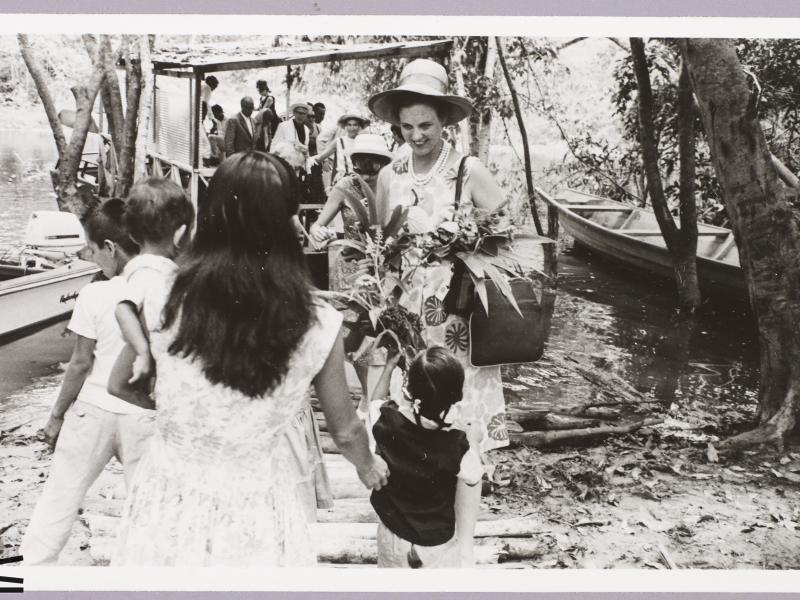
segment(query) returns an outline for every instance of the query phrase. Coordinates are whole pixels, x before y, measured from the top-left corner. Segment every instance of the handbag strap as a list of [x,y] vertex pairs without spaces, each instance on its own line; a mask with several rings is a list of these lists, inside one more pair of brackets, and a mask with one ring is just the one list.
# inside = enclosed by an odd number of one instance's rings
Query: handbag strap
[[463,186],[463,179],[465,168],[465,164],[469,156],[463,156],[460,162],[457,173],[456,181],[454,210],[458,209],[460,204]]

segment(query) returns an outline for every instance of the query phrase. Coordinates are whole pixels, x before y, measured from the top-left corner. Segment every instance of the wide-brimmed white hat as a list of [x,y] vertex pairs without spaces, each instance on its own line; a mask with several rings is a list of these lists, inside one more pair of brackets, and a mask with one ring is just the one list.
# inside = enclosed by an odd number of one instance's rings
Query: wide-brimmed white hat
[[364,117],[355,113],[346,113],[338,118],[337,123],[339,127],[343,127],[350,120],[356,120],[359,122],[362,129],[367,127],[370,123],[370,119]]
[[428,99],[438,105],[442,105],[447,109],[443,126],[452,125],[469,116],[474,109],[470,101],[463,97],[447,94],[448,84],[448,77],[445,68],[434,61],[427,59],[416,59],[405,66],[400,75],[399,84],[396,88],[373,95],[368,102],[368,106],[373,113],[385,121],[395,125],[399,124],[397,105],[401,99],[416,96],[423,100]]
[[310,105],[308,102],[296,102],[290,105],[290,112],[294,112],[295,108],[300,108],[304,109],[308,112],[312,111],[311,110]]
[[352,157],[355,155],[366,155],[377,156],[385,158],[390,162],[393,158],[387,147],[383,136],[376,134],[364,133],[356,136],[347,154]]

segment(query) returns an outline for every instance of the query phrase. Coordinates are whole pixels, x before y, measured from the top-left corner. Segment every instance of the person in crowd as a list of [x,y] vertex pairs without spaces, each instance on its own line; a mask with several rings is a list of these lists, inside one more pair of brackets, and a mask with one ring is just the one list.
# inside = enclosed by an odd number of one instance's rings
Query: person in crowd
[[281,122],[278,126],[273,139],[273,144],[284,142],[288,142],[294,145],[295,149],[304,154],[307,158],[310,133],[308,125],[309,107],[307,102],[296,102],[290,108],[292,113],[292,117],[285,121]]
[[196,235],[178,270],[163,313],[163,328],[152,333],[152,346],[158,372],[155,393],[157,407],[155,432],[126,500],[112,565],[193,566],[309,566],[317,562],[306,518],[298,496],[298,483],[309,474],[298,470],[288,432],[303,433],[292,424],[308,402],[308,386],[314,383],[332,438],[368,489],[379,489],[387,484],[388,470],[384,461],[370,452],[366,429],[356,416],[345,381],[340,314],[324,301],[315,299],[291,218],[298,211],[292,187],[297,184],[292,167],[273,155],[247,151],[227,158],[212,177],[205,202],[199,207]]
[[106,392],[112,365],[124,346],[123,337],[114,315],[115,308],[126,295],[126,283],[121,275],[128,261],[137,255],[139,248],[132,240],[124,220],[125,203],[120,199],[110,199],[90,212],[84,222],[88,253],[84,256],[98,265],[108,280],[90,283],[80,291],[68,328],[76,335],[75,346],[60,390],[44,429],[45,439],[54,452],[49,476],[26,530],[21,549],[26,565],[55,564],[67,541],[87,491],[114,456],[123,464],[126,485],[130,484],[131,478],[153,429],[154,411],[134,406]]
[[212,118],[212,126],[208,137],[211,148],[212,156],[218,165],[225,157],[225,136],[228,120],[225,116],[223,108],[218,104],[211,106]]
[[[471,566],[462,562],[461,545],[473,544],[472,538],[459,541],[456,532],[456,523],[471,516],[463,510],[468,505],[471,491],[481,483],[483,469],[474,440],[469,440],[465,432],[452,427],[446,420],[448,413],[463,398],[464,368],[450,351],[442,347],[434,346],[420,352],[409,365],[404,393],[407,401],[399,405],[390,399],[383,403],[373,428],[377,452],[386,462],[392,475],[386,487],[372,492],[370,500],[379,518],[377,537],[378,551],[378,567],[407,568],[437,568]],[[399,352],[389,357],[373,394],[373,405],[389,396],[391,374],[401,357]]]
[[390,150],[392,153],[393,159],[400,158],[410,152],[410,147],[403,138],[400,126],[392,124],[390,128],[392,143]]
[[240,102],[241,111],[227,124],[225,137],[226,157],[236,153],[256,149],[256,142],[258,133],[255,122],[252,115],[255,107],[253,99],[249,96],[244,96]]
[[[379,214],[390,215],[395,205],[409,206],[408,222],[414,232],[421,233],[435,229],[442,222],[452,220],[456,209],[455,191],[462,155],[442,139],[442,129],[469,116],[474,108],[468,99],[447,93],[448,79],[446,70],[435,61],[418,59],[407,64],[401,73],[398,87],[373,95],[367,103],[373,113],[385,121],[400,127],[403,137],[411,150],[409,154],[396,160],[379,174],[377,189]],[[424,336],[429,345],[441,345],[451,350],[465,368],[464,398],[450,413],[454,428],[465,430],[471,422],[480,427],[481,437],[480,450],[486,463],[490,459],[484,454],[492,449],[508,445],[508,433],[505,423],[505,404],[499,367],[473,368],[469,363],[469,328],[464,316],[449,313],[437,290],[449,288],[453,264],[447,259],[418,267],[407,285],[412,290],[401,299],[406,308],[418,314],[424,324]],[[477,158],[469,157],[465,160],[460,203],[470,203],[485,213],[497,210],[507,201],[488,171]],[[458,539],[471,540],[480,501],[480,486],[475,486],[470,507],[473,518],[463,518],[459,524]],[[472,552],[472,545],[464,542],[465,563]]]
[[133,186],[129,192],[125,217],[130,236],[141,248],[140,254],[128,262],[122,274],[127,282],[127,295],[117,306],[115,313],[126,344],[115,363],[109,379],[108,391],[118,397],[134,403],[140,403],[140,389],[149,389],[154,370],[149,338],[151,332],[161,326],[161,312],[176,266],[174,260],[181,249],[186,247],[194,219],[194,208],[181,187],[169,179],[152,177]]
[[[321,213],[309,231],[312,244],[321,248],[329,241],[337,238],[336,232],[328,226],[337,215],[341,214],[344,227],[344,239],[357,238],[357,217],[347,202],[348,198],[365,203],[367,192],[375,193],[379,171],[390,162],[391,156],[382,137],[375,134],[360,134],[356,138],[349,154],[353,169],[352,173],[340,179],[331,191]],[[332,290],[346,292],[352,286],[353,280],[359,268],[358,262],[345,260],[340,253],[336,253],[328,260],[331,266],[330,281]],[[368,370],[370,363],[378,359],[365,353],[355,362],[352,358],[360,348],[354,348],[347,356],[353,363],[362,387],[362,400],[358,410],[363,414],[366,410],[368,399]]]
[[210,106],[212,93],[219,85],[218,79],[215,76],[211,75],[204,79],[201,85],[201,91],[200,95],[201,99],[201,121],[205,120],[208,113],[208,107]]
[[[313,104],[309,103],[311,111],[308,119],[308,123],[310,131],[309,142],[309,154],[312,155],[318,153],[318,141],[321,130],[320,123],[323,118],[324,120],[325,110],[324,104],[319,103]],[[322,204],[326,201],[325,187],[323,181],[321,164],[313,164],[309,170],[309,176],[310,194],[311,202],[315,204]]]
[[315,102],[313,106],[314,119],[317,125],[321,127],[326,115],[326,107],[324,103],[320,102]]
[[[265,80],[257,80],[256,86],[259,96],[258,104],[256,109],[259,115],[262,115],[261,121],[268,130],[270,140],[275,132],[281,119],[277,116],[277,111],[274,97],[271,93],[270,88]],[[265,148],[269,147],[265,145]]]
[[370,120],[353,113],[345,113],[337,121],[339,128],[343,130],[344,134],[336,138],[321,152],[309,158],[309,166],[313,166],[332,156],[334,161],[333,171],[330,184],[335,185],[339,179],[351,173],[353,168],[348,155],[356,136],[364,130],[369,124]]

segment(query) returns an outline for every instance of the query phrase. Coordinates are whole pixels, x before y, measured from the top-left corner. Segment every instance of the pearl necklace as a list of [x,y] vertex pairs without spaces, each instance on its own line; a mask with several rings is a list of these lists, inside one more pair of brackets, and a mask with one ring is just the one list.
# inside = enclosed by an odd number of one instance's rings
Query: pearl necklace
[[421,187],[426,186],[438,172],[442,171],[444,166],[447,162],[450,152],[450,145],[442,139],[442,147],[435,163],[426,174],[421,176],[416,174],[414,167],[414,157],[412,153],[409,163],[409,174],[414,185]]

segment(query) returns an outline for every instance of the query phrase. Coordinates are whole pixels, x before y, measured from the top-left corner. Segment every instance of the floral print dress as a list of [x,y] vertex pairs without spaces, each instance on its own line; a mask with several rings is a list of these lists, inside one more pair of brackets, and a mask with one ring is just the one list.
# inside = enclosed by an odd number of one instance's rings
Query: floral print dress
[[[469,422],[480,424],[483,435],[480,448],[482,453],[495,448],[508,446],[509,440],[505,417],[505,403],[503,394],[500,367],[472,367],[469,363],[469,351],[470,343],[468,322],[460,316],[447,313],[444,302],[453,274],[453,263],[447,259],[436,263],[418,267],[413,272],[409,293],[403,295],[400,302],[406,308],[420,315],[427,344],[445,346],[454,353],[465,368],[464,398],[449,411],[447,419],[457,428],[464,430]],[[409,206],[408,227],[414,234],[430,231],[442,223],[453,219],[455,205],[456,167],[435,175],[427,185],[422,187],[414,185],[408,171],[410,156],[395,159],[391,165],[388,193],[389,211],[398,205]],[[470,203],[468,180],[471,168],[478,159],[470,156],[466,161],[463,177],[461,204]]]
[[153,333],[152,349],[159,373],[156,384],[156,431],[136,471],[122,515],[112,566],[271,566],[298,567],[315,565],[316,561],[300,486],[313,476],[313,466],[297,458],[298,454],[305,456],[303,427],[298,427],[298,416],[307,410],[309,385],[322,367],[339,333],[342,317],[330,304],[316,303],[316,319],[290,358],[288,371],[283,380],[263,397],[251,398],[234,389],[207,381],[199,361],[169,354],[168,349],[174,331]]

